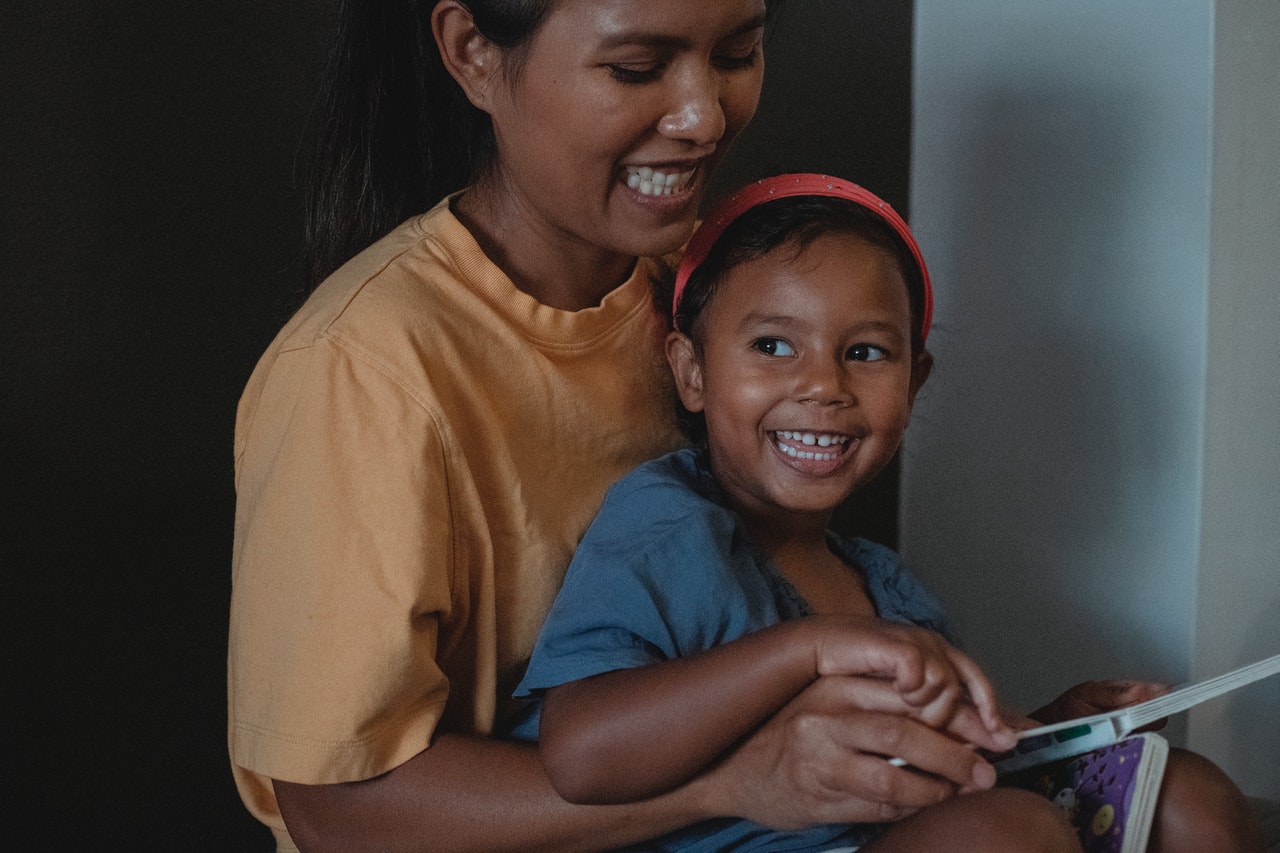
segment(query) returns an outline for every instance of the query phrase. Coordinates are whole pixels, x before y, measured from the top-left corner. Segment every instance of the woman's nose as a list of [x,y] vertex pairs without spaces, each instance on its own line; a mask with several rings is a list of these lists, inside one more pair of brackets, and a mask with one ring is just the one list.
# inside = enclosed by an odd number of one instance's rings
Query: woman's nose
[[701,69],[682,75],[678,80],[671,109],[659,121],[659,132],[668,137],[685,139],[699,145],[715,144],[723,137],[726,127],[725,113],[721,98],[721,81],[713,69]]

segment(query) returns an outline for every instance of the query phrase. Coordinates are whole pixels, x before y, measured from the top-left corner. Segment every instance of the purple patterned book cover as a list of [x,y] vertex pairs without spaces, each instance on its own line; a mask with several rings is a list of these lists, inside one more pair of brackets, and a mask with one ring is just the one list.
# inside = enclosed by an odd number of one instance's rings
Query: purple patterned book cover
[[[1041,793],[1065,811],[1077,829],[1084,853],[1120,853],[1135,810],[1135,793],[1141,781],[1139,773],[1146,741],[1140,737],[1134,737],[1106,747],[1011,773],[1000,780],[1002,786],[1023,788]],[[1144,825],[1131,827],[1133,832],[1146,835],[1151,815],[1148,810],[1137,815]]]

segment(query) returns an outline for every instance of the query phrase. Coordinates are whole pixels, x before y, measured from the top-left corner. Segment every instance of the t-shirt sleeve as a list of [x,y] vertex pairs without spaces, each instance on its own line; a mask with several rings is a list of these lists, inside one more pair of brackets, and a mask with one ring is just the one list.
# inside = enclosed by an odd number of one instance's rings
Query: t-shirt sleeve
[[391,378],[328,340],[280,353],[237,423],[237,508],[229,653],[230,745],[233,764],[266,777],[312,784],[364,779],[393,768],[427,747],[446,700],[449,684],[436,663],[438,615],[451,607],[451,534],[444,444],[430,415]]
[[561,590],[541,631],[528,669],[515,695],[522,699],[548,688],[606,672],[683,657],[724,643],[778,620],[772,597],[733,516],[714,504],[673,484],[661,483],[635,488],[626,478],[612,489],[575,554]]

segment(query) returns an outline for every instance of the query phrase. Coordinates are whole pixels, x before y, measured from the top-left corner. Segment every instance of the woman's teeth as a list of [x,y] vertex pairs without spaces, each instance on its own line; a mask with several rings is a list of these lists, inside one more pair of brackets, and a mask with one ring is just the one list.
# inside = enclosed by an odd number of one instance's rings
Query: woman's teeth
[[[794,458],[809,460],[827,461],[837,458],[844,450],[849,437],[844,435],[791,431],[779,431],[775,433],[778,439],[777,445],[782,452]],[[834,450],[826,452],[809,448],[827,448],[832,446]]]
[[666,172],[647,167],[629,167],[627,171],[627,185],[643,195],[656,196],[673,195],[683,190],[688,184],[696,170],[691,170],[684,172]]

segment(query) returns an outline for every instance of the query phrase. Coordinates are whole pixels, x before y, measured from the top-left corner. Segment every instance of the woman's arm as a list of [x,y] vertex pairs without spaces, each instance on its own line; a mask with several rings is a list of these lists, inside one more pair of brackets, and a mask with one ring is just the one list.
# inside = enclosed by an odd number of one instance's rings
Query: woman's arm
[[[593,851],[634,843],[711,817],[744,817],[782,830],[822,823],[894,820],[954,795],[957,789],[991,786],[995,773],[973,750],[903,714],[862,710],[866,693],[858,678],[824,678],[802,692],[708,772],[667,795],[627,805],[605,806],[570,805],[557,795],[546,776],[535,746],[461,735],[441,735],[430,748],[394,770],[368,781],[330,785],[274,784],[278,801],[291,835],[303,851],[485,851]],[[899,755],[924,774],[889,765],[884,755]]]
[[[859,707],[913,715],[932,726],[948,728],[963,739],[990,748],[1008,748],[1010,739],[996,713],[993,692],[978,668],[932,633],[876,620],[814,618],[783,623],[689,657],[612,672],[551,688],[545,698],[539,737],[544,761],[556,790],[572,802],[601,804],[627,802],[662,793],[689,780],[757,728],[821,676],[867,676],[883,684],[867,684]],[[883,685],[892,685],[896,705],[884,709]]]
[[393,770],[368,781],[325,785],[303,785],[276,781],[273,788],[290,834],[302,851],[353,853],[360,851],[473,851],[489,853],[500,851],[592,851],[633,843],[685,826],[707,817],[695,790],[684,790],[662,798],[625,806],[591,807],[571,805],[558,796],[546,778],[536,747],[520,743],[462,735],[441,735],[431,747]]

